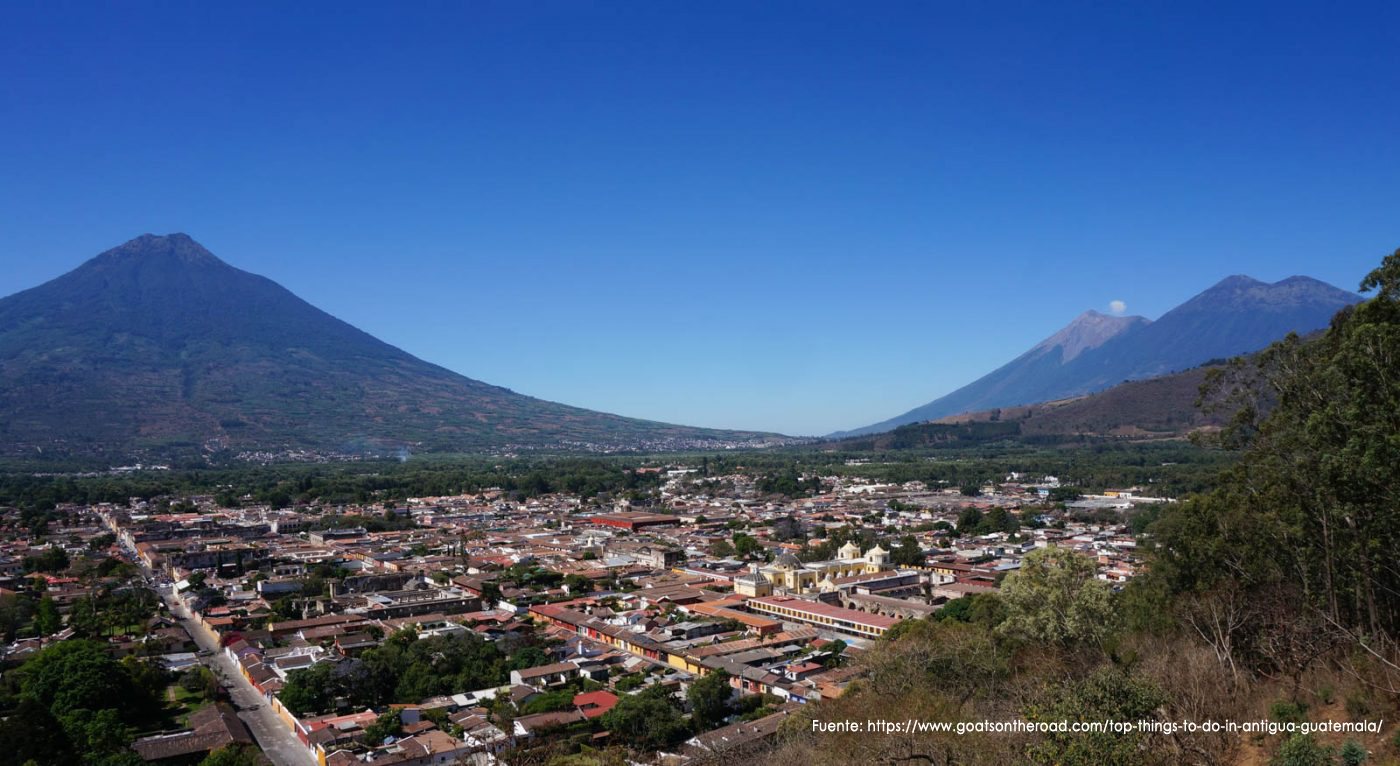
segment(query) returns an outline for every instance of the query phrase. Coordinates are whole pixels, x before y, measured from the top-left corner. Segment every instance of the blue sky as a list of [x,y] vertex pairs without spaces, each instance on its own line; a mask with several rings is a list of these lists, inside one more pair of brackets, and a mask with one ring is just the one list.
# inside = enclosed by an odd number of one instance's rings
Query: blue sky
[[1400,241],[1400,13],[1394,4],[1187,3],[245,3],[9,3],[0,15],[0,296],[36,285],[141,232],[186,231],[233,265],[271,277],[329,312],[430,361],[531,395],[618,413],[688,424],[818,433],[875,422],[935,398],[1005,362],[1083,311],[1115,301],[1152,318],[1233,272],[1270,280],[1307,273],[1349,289]]

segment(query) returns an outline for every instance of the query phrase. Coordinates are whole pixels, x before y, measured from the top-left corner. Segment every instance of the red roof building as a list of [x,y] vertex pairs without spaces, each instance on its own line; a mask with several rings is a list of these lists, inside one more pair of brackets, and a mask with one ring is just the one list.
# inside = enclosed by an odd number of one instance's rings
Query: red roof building
[[576,695],[573,699],[573,703],[586,717],[591,719],[599,717],[611,710],[618,702],[618,696],[606,691],[594,691]]

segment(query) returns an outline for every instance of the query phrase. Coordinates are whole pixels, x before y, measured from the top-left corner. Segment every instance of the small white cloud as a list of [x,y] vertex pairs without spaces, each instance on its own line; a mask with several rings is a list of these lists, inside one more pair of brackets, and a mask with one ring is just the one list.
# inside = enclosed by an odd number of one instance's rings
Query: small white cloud
[[1108,305],[1109,311],[1116,315],[1121,315],[1125,313],[1127,309],[1127,306],[1125,302],[1121,300],[1112,300]]

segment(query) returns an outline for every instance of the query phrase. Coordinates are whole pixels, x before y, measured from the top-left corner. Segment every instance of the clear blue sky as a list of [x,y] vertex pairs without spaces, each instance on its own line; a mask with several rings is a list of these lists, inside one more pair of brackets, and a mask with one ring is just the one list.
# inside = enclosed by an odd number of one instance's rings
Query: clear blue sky
[[434,363],[532,395],[618,413],[688,424],[817,433],[879,421],[941,395],[1010,359],[1084,310],[1123,300],[1129,312],[1154,317],[1232,272],[1269,280],[1305,273],[1349,289],[1400,241],[1400,15],[1395,3],[676,3],[228,3],[4,3],[0,29],[0,296],[43,282],[140,233],[186,231],[233,265],[271,277],[329,312]]

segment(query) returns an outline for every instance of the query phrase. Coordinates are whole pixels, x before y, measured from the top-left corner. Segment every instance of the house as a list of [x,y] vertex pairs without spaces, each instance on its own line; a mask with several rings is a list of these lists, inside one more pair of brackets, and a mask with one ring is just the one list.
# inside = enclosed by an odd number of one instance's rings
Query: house
[[252,744],[253,740],[248,730],[232,708],[225,703],[219,702],[196,711],[188,719],[189,729],[177,732],[153,735],[136,740],[131,746],[144,761],[159,764],[197,762],[210,752],[235,743]]
[[751,751],[756,746],[775,735],[780,725],[789,716],[785,710],[750,722],[739,722],[710,731],[687,740],[680,753],[682,763],[714,760],[722,756],[737,756]]
[[577,709],[590,719],[599,717],[611,710],[618,703],[618,696],[606,691],[594,691],[575,695],[572,701]]
[[324,763],[328,766],[357,766],[362,763],[374,766],[439,766],[458,763],[460,759],[470,753],[470,746],[441,731],[433,729],[405,738],[357,757],[347,750],[339,750],[326,756]]
[[513,724],[514,735],[518,738],[531,738],[549,730],[588,720],[587,716],[581,710],[549,712],[523,716],[514,719]]
[[579,675],[579,667],[577,663],[570,661],[540,666],[511,671],[511,683],[533,686],[545,686],[565,683]]

